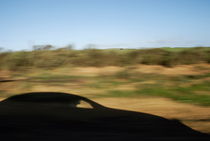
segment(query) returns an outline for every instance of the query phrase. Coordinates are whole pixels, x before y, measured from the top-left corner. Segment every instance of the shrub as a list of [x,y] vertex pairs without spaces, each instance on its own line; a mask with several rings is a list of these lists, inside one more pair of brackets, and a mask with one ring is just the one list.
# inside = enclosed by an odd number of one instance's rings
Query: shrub
[[4,62],[3,63],[6,68],[10,70],[15,70],[27,68],[27,67],[32,65],[31,62],[32,64],[31,60],[31,56],[28,52],[22,51],[18,52],[9,53],[4,59]]
[[167,49],[163,48],[149,49],[128,49],[118,50],[114,49],[110,50],[91,49],[78,50],[68,49],[46,50],[23,51],[11,52],[4,52],[0,53],[0,68],[6,68],[12,70],[24,69],[30,67],[42,68],[49,69],[58,67],[63,66],[93,66],[97,67],[110,66],[126,66],[138,64],[156,65],[160,65],[168,67],[171,67],[175,65],[186,64],[193,64],[197,63],[206,62],[210,63],[210,50],[207,46],[206,48],[202,47],[198,47],[194,48],[185,48],[181,49],[180,47],[178,51],[173,51],[173,48]]

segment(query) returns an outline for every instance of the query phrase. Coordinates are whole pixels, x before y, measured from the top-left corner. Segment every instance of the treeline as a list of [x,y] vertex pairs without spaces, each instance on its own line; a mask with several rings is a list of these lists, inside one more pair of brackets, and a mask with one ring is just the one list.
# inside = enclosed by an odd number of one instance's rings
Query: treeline
[[19,70],[31,68],[38,68],[49,69],[68,66],[68,67],[75,66],[93,66],[97,67],[110,66],[124,66],[140,64],[155,65],[160,65],[168,67],[172,67],[176,65],[187,64],[206,63],[210,63],[210,47],[196,47],[194,48],[166,48],[144,49],[93,49],[75,50],[71,48],[51,49],[39,49],[31,51],[2,52],[0,54],[0,69]]

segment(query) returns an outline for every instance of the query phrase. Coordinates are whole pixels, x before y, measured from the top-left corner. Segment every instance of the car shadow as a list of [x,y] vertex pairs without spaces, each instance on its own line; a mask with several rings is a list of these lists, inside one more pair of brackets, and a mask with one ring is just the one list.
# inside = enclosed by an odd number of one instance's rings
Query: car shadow
[[[32,93],[28,93],[16,95],[8,98],[0,102],[0,134],[2,140],[41,141],[76,140],[92,140],[90,141],[101,140],[140,140],[144,141],[153,140],[194,140],[210,140],[210,135],[196,131],[176,120],[169,120],[162,117],[145,113],[122,110],[110,108],[104,106],[84,97],[67,93],[53,92],[34,92]],[[90,106],[88,107],[77,107],[82,101]]]

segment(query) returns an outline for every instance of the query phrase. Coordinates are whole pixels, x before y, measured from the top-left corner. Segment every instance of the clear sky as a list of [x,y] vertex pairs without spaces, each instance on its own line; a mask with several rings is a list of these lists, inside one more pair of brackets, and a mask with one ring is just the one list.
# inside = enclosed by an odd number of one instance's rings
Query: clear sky
[[131,48],[140,47],[156,47],[169,46],[173,47],[182,46],[210,46],[210,0],[0,0],[0,47],[16,50],[30,49],[32,45],[37,45],[50,44],[58,46],[62,46],[73,43],[77,49],[83,48],[88,44],[96,44],[98,48],[131,47]]

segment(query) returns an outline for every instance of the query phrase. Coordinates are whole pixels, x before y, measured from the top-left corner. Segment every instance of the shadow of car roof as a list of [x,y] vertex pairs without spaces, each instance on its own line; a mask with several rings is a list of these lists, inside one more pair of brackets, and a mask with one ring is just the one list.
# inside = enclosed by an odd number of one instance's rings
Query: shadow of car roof
[[[193,140],[197,139],[202,140],[210,140],[209,135],[196,131],[175,120],[170,120],[157,116],[145,113],[128,111],[109,108],[104,107],[102,108],[87,109],[81,108],[72,108],[55,106],[49,103],[56,102],[67,103],[73,100],[87,100],[88,102],[92,102],[97,105],[97,103],[84,97],[71,94],[55,92],[36,92],[32,93],[29,93],[13,96],[0,102],[0,121],[3,121],[0,125],[0,134],[3,138],[9,136],[13,139],[17,140],[21,138],[21,140],[31,140],[39,138],[38,140],[48,140],[69,139],[69,137],[74,140],[76,139],[81,140],[86,140],[90,139],[95,140],[117,140],[134,139],[134,137],[138,139],[145,140]],[[25,138],[21,136],[25,134]]]

